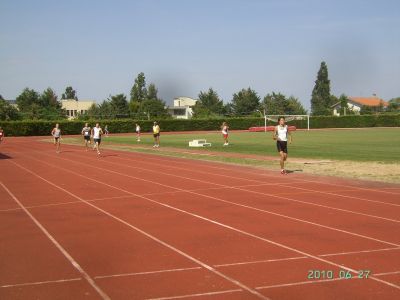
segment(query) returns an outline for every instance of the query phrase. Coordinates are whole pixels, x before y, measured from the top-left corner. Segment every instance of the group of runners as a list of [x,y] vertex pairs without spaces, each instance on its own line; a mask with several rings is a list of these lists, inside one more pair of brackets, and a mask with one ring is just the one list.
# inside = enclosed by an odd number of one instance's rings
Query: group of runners
[[[82,128],[81,133],[84,139],[84,144],[87,152],[89,150],[93,140],[93,150],[96,151],[99,156],[100,154],[100,147],[102,135],[104,134],[108,135],[108,129],[105,128],[104,133],[98,122],[95,127],[91,128],[88,123],[85,123],[85,126]],[[53,135],[54,145],[56,148],[56,153],[60,153],[61,137],[61,131],[58,122],[52,130],[51,133],[52,137]]]
[[[288,156],[287,144],[292,142],[292,136],[285,122],[285,118],[281,116],[278,120],[278,124],[274,129],[272,137],[276,142],[277,149],[280,156],[280,160],[281,174],[288,174],[284,166]],[[107,135],[109,134],[107,124],[105,127],[104,133],[98,122],[92,129],[87,122],[81,132],[84,139],[84,144],[87,152],[89,150],[93,140],[93,150],[97,151],[97,154],[100,155],[100,149],[101,139],[103,134]],[[56,147],[56,152],[60,153],[61,128],[59,128],[59,124],[56,124],[51,133],[54,139],[54,144]],[[152,127],[154,142],[153,148],[158,148],[160,145],[160,127],[158,123],[154,122]],[[221,130],[224,142],[223,146],[229,146],[228,136],[229,138],[229,126],[227,122],[223,122],[221,126]],[[141,132],[141,126],[137,123],[135,124],[136,138],[137,142],[140,142]],[[0,126],[0,144],[3,139],[4,133]]]

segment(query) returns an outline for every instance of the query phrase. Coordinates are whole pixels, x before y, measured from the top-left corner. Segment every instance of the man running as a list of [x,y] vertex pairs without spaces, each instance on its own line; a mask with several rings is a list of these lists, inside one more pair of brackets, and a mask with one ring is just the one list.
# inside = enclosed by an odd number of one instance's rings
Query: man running
[[153,131],[154,143],[153,147],[158,148],[160,143],[160,128],[157,122],[154,122],[153,127]]
[[285,161],[287,160],[288,152],[287,147],[288,137],[289,135],[289,143],[293,142],[292,141],[292,136],[288,129],[288,127],[285,123],[285,118],[280,116],[278,120],[279,124],[275,127],[273,135],[273,139],[277,141],[277,148],[280,155],[281,174],[287,174],[287,172],[284,167]]
[[96,126],[92,129],[92,133],[94,144],[94,149],[97,150],[97,154],[100,155],[100,151],[101,137],[103,133],[103,132],[100,126],[99,127],[99,123],[96,123]]
[[91,144],[91,127],[87,125],[89,124],[87,123],[85,123],[85,127],[83,127],[81,133],[83,136],[86,150],[87,152],[89,148],[89,144]]
[[53,129],[51,133],[52,137],[53,135],[54,142],[54,146],[56,146],[56,153],[60,153],[60,147],[61,131],[59,127],[59,126],[58,122]]

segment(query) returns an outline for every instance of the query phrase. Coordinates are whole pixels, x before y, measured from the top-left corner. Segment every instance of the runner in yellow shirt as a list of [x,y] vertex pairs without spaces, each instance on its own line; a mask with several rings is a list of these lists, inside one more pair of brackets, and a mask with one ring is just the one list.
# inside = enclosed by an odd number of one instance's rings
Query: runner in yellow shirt
[[160,144],[160,128],[157,122],[154,122],[153,127],[153,131],[154,143],[153,147],[158,148]]

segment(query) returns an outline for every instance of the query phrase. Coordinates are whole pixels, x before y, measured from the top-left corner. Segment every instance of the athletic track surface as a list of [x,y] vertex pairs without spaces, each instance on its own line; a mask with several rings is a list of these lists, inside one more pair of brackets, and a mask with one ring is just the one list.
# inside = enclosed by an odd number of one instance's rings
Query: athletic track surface
[[311,176],[295,173],[285,176],[271,171],[207,162],[145,154],[105,150],[99,158],[93,150],[86,152],[83,147],[62,145],[62,152],[58,155],[51,144],[40,142],[40,138],[8,138],[0,146],[0,299],[291,299],[400,299],[400,186]]

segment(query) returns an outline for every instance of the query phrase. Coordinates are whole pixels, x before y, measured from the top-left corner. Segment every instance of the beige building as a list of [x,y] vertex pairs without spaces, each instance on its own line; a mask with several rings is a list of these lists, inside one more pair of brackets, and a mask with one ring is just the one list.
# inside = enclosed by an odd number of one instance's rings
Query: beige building
[[193,113],[192,107],[196,104],[197,100],[193,99],[189,97],[178,97],[173,100],[174,105],[172,107],[168,107],[168,111],[174,118],[181,119],[189,119],[192,117]]
[[65,100],[61,100],[62,109],[65,109],[67,113],[68,119],[73,119],[78,116],[78,115],[87,113],[87,112],[92,105],[97,103],[93,101],[88,100],[84,101],[72,99],[67,99]]

